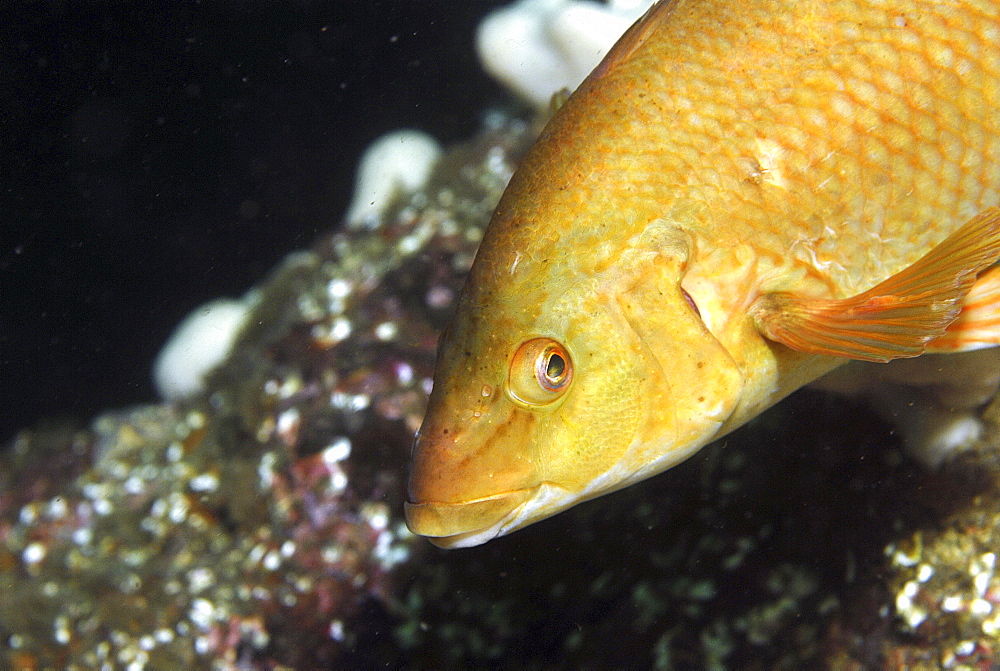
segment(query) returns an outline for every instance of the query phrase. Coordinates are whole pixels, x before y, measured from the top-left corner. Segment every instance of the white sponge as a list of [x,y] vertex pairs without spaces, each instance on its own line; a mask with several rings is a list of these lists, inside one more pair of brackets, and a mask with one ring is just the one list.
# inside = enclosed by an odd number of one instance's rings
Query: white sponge
[[167,401],[176,401],[195,396],[204,390],[205,376],[226,359],[252,307],[252,300],[217,299],[201,306],[188,315],[175,329],[155,360],[153,368],[154,385],[161,398]]
[[477,50],[484,69],[518,95],[537,107],[548,106],[553,94],[563,89],[574,90],[600,61],[630,25],[653,4],[653,0],[613,0],[607,4],[585,0],[520,0],[508,7],[492,12],[479,26],[477,36]]
[[984,428],[980,412],[1000,392],[1000,347],[949,354],[926,354],[912,359],[900,359],[884,364],[851,362],[820,379],[814,386],[849,395],[868,396],[878,412],[897,427],[903,438],[906,451],[913,457],[931,468],[936,468],[959,452],[971,448],[983,437]]
[[435,139],[425,133],[413,130],[399,130],[384,135],[376,140],[365,152],[361,159],[357,174],[354,195],[346,216],[348,225],[354,227],[377,225],[378,219],[393,198],[402,192],[418,190],[424,186],[442,152],[440,145]]

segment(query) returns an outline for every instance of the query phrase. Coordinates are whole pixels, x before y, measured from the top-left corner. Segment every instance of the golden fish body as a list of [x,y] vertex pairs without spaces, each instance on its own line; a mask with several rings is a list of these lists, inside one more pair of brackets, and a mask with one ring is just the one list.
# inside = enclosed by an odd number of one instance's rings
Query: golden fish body
[[[930,299],[881,319],[898,298],[864,294],[889,285],[889,293],[929,296],[918,261],[935,247],[941,252],[924,263],[937,280],[945,268],[966,278],[951,300],[955,310],[936,319],[937,335],[954,317],[975,275],[997,258],[996,221],[990,209],[1000,204],[1000,5],[993,0],[676,0],[655,5],[551,120],[509,185],[482,242],[454,320],[443,336],[428,413],[415,443],[406,518],[412,529],[446,547],[474,545],[669,468],[848,358],[879,360],[918,354],[931,338],[931,326],[912,326],[923,335],[915,346],[896,343],[896,321],[945,303]],[[845,333],[860,315],[875,323],[876,340]],[[830,332],[832,345],[815,345]]]

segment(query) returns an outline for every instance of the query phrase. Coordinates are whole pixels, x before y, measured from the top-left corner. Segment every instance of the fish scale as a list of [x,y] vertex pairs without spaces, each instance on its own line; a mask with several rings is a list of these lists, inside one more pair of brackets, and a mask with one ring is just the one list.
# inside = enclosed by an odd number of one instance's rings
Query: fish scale
[[[1000,141],[1000,5],[992,1],[874,0],[675,0],[654,5],[552,118],[512,179],[485,234],[451,328],[442,340],[429,411],[415,443],[407,517],[412,529],[447,547],[479,543],[670,467],[850,357],[878,361],[919,354],[929,347],[957,350],[996,342],[989,325],[1000,313],[995,271],[976,278],[1000,253]],[[976,310],[958,317],[969,289]]]

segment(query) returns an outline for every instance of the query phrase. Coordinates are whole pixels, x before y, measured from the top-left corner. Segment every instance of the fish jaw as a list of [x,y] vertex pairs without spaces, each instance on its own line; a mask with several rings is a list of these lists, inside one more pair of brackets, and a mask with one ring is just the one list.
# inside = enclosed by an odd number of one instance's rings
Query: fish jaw
[[442,502],[404,503],[404,511],[408,527],[416,534],[427,537],[437,546],[447,548],[469,547],[480,544],[506,533],[513,529],[509,524],[510,520],[517,517],[518,510],[527,502],[535,498],[539,487],[504,492],[473,501],[454,503]]
[[[432,544],[445,549],[472,547],[505,535],[561,512],[607,491],[574,493],[551,483],[543,483],[532,488],[507,492],[479,500],[453,504],[432,502],[418,504],[404,503],[404,510],[408,526],[413,532],[426,537]],[[606,491],[621,488],[621,484],[615,484]]]
[[[425,537],[433,544],[444,549],[464,548],[479,545],[560,513],[583,502],[625,487],[686,460],[717,435],[714,431],[707,431],[704,438],[688,445],[664,451],[645,468],[635,469],[631,458],[626,458],[595,479],[583,491],[573,492],[547,481],[533,487],[500,493],[475,500],[455,503],[428,501],[417,503],[405,502],[404,509],[407,525],[412,532]],[[650,446],[635,444],[629,451],[630,455],[636,452],[650,452]]]

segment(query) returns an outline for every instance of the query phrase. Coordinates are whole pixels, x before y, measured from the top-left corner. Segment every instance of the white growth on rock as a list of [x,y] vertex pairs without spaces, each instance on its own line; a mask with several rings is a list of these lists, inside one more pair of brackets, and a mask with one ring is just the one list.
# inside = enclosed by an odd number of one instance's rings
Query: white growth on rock
[[630,25],[653,4],[653,0],[610,0],[604,3],[587,0],[520,0],[510,6],[491,12],[479,26],[477,36],[477,52],[485,70],[517,94],[537,107],[548,106],[553,94],[563,89],[574,90],[595,67]]
[[256,302],[254,293],[250,292],[241,300],[224,298],[211,301],[195,309],[177,326],[157,356],[153,368],[154,385],[159,395],[166,401],[176,401],[195,396],[204,389],[206,375],[226,359],[250,312]]
[[984,426],[980,416],[981,410],[1000,392],[1000,347],[952,354],[928,354],[910,359],[899,359],[886,364],[849,363],[817,381],[813,386],[842,394],[866,397],[877,411],[897,427],[909,455],[931,468],[936,468],[958,453],[973,446],[981,439]]
[[346,219],[349,227],[376,226],[380,217],[393,199],[401,193],[420,189],[424,186],[442,152],[440,145],[435,139],[425,133],[413,130],[399,130],[384,135],[376,140],[365,152],[361,159],[357,174],[353,199],[348,209]]

